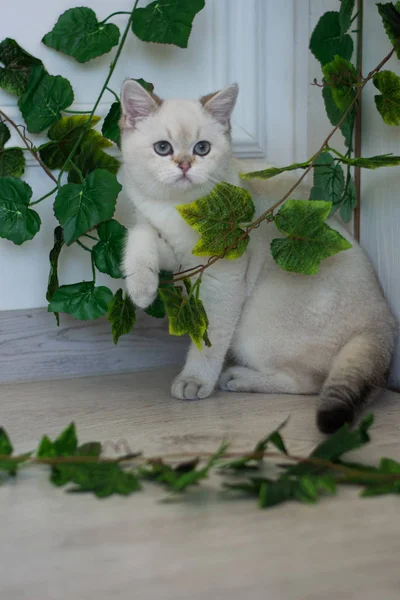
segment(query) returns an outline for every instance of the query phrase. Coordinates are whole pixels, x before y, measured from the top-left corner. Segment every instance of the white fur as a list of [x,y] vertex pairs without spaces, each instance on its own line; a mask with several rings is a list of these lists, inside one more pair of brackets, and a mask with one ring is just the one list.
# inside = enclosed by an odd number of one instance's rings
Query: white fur
[[[318,275],[313,277],[288,273],[276,265],[269,251],[270,240],[280,236],[273,224],[264,224],[253,232],[247,253],[237,261],[221,260],[205,271],[200,293],[210,321],[209,331],[212,347],[200,351],[192,344],[183,370],[172,385],[172,394],[178,398],[195,399],[210,396],[219,380],[223,389],[234,391],[256,391],[290,393],[316,393],[320,391],[334,363],[337,369],[348,360],[344,352],[341,364],[339,351],[351,338],[367,331],[374,340],[380,339],[386,368],[392,352],[395,326],[368,260],[354,240],[352,249],[323,261]],[[217,182],[224,181],[241,186],[232,154],[227,124],[236,99],[237,88],[232,86],[214,96],[204,107],[200,101],[167,100],[145,118],[136,119],[134,127],[124,127],[122,138],[126,189],[135,207],[137,224],[129,233],[124,262],[128,292],[139,307],[147,307],[156,296],[158,269],[184,270],[206,261],[192,255],[191,251],[199,236],[180,216],[174,206],[193,201],[209,192]],[[274,183],[254,196],[259,214],[268,208],[279,196]],[[173,156],[161,157],[155,153],[153,145],[160,140],[170,141],[174,149]],[[202,139],[211,143],[211,153],[204,157],[193,157],[193,146]],[[136,107],[128,92],[138,92],[130,86],[122,96],[125,120]],[[193,162],[187,178],[183,178],[177,162],[189,157]],[[228,349],[237,364],[221,374]],[[351,237],[335,219],[331,224],[346,237]],[[147,104],[140,91],[139,105]]]

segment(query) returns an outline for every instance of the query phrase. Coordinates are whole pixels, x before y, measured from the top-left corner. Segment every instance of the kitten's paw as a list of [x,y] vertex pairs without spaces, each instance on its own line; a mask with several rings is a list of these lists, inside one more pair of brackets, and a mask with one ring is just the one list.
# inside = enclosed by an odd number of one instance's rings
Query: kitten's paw
[[185,400],[196,400],[203,399],[211,395],[214,389],[214,386],[207,382],[202,381],[197,378],[181,375],[179,375],[172,384],[171,392],[173,397]]
[[137,268],[126,277],[126,284],[127,290],[134,304],[140,308],[144,309],[151,305],[156,298],[159,281],[158,273],[146,266],[142,266]]
[[218,384],[221,390],[226,391],[235,392],[239,392],[252,391],[250,382],[248,378],[244,375],[243,371],[248,371],[243,367],[238,366],[234,366],[226,369],[221,375]]

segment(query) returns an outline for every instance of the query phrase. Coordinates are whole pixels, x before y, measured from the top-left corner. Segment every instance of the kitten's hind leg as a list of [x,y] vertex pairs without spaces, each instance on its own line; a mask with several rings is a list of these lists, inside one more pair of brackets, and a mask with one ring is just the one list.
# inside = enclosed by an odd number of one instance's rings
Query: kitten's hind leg
[[261,372],[250,368],[238,365],[227,368],[221,375],[219,381],[219,388],[225,391],[238,392],[267,393],[292,394],[316,394],[319,390],[315,387],[315,383],[308,378],[297,379],[282,371]]

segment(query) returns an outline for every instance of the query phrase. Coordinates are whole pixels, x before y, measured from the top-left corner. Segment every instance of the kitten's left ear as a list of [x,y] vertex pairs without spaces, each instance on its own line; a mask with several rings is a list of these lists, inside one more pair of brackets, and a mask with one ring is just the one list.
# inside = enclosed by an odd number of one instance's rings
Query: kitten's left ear
[[233,84],[228,87],[218,92],[203,97],[199,100],[203,106],[216,120],[225,125],[229,123],[233,111],[238,97],[239,87],[237,84]]
[[124,118],[123,119],[121,125],[130,128],[134,128],[136,119],[144,118],[147,117],[162,104],[162,100],[155,95],[148,92],[134,79],[128,79],[123,83],[121,94],[121,104]]

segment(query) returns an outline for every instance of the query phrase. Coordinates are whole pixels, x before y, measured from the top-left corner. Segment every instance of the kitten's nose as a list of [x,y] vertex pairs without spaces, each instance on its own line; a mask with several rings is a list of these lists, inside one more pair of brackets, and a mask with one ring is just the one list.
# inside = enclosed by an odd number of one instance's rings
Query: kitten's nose
[[178,166],[182,171],[185,175],[190,168],[191,168],[191,164],[188,162],[180,162]]

